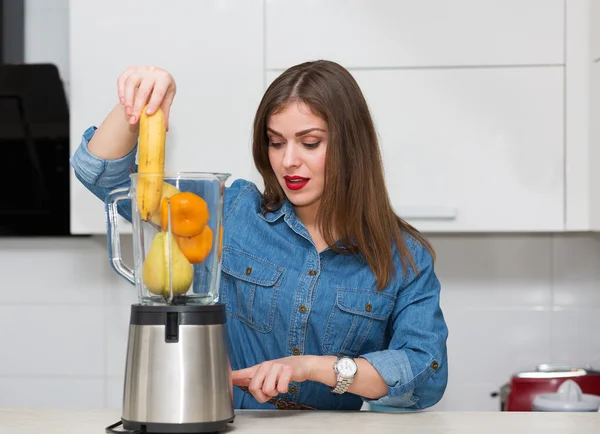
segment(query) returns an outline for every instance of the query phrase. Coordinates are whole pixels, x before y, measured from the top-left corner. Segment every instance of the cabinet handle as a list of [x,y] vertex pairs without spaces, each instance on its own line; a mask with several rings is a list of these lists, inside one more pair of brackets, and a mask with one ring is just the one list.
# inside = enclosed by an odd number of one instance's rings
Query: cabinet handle
[[400,207],[396,210],[400,217],[406,220],[413,219],[436,220],[455,220],[457,215],[457,210],[454,208],[438,206],[407,206],[405,207]]

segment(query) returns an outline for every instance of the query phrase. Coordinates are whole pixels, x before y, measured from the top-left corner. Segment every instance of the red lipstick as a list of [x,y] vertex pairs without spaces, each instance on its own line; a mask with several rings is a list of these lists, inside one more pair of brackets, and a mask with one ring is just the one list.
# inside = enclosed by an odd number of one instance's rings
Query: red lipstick
[[305,178],[297,176],[285,176],[284,179],[285,179],[287,188],[291,190],[299,190],[303,188],[309,181],[309,178]]

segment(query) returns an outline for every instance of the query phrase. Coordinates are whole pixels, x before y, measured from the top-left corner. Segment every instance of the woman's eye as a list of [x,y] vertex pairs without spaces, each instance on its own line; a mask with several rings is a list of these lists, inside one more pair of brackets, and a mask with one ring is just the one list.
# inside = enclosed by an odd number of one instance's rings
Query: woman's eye
[[272,147],[277,148],[281,147],[283,143],[281,142],[269,142],[269,146]]
[[318,147],[321,142],[320,139],[319,141],[310,143],[304,143],[302,144],[308,148],[313,149],[317,147]]

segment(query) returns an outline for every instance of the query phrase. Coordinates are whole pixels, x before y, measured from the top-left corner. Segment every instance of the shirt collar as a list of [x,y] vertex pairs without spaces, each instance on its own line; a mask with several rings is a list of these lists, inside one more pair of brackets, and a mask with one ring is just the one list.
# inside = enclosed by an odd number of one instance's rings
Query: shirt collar
[[269,212],[264,215],[262,211],[258,213],[261,218],[269,223],[273,223],[277,221],[282,217],[288,226],[294,231],[308,240],[310,240],[310,235],[308,231],[296,214],[294,207],[286,197],[282,203],[281,207],[277,210],[273,212]]
[[[258,214],[258,216],[269,223],[275,223],[279,218],[284,217],[284,219],[290,228],[297,230],[309,237],[310,236],[302,223],[297,217],[293,206],[286,197],[284,198],[281,207],[277,210],[273,212],[267,212],[265,215],[261,210]],[[342,245],[342,244],[339,240],[334,244],[343,251],[347,251],[348,249]]]
[[261,209],[258,214],[262,219],[270,223],[272,223],[276,221],[283,216],[286,216],[289,220],[289,217],[295,217],[295,213],[293,207],[287,199],[284,199],[280,208],[273,212],[267,212],[265,215]]

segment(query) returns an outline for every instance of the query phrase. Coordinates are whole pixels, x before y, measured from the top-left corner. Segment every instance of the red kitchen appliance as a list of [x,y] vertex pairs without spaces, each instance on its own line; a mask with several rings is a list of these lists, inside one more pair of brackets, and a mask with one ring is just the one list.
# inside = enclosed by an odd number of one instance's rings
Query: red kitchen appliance
[[552,393],[556,392],[561,384],[568,379],[570,379],[577,383],[583,393],[600,396],[600,371],[596,371],[592,369],[567,366],[544,365],[538,366],[535,370],[516,373],[511,377],[510,382],[501,387],[500,394],[500,409],[503,411],[532,411],[532,403],[536,396],[543,393]]

